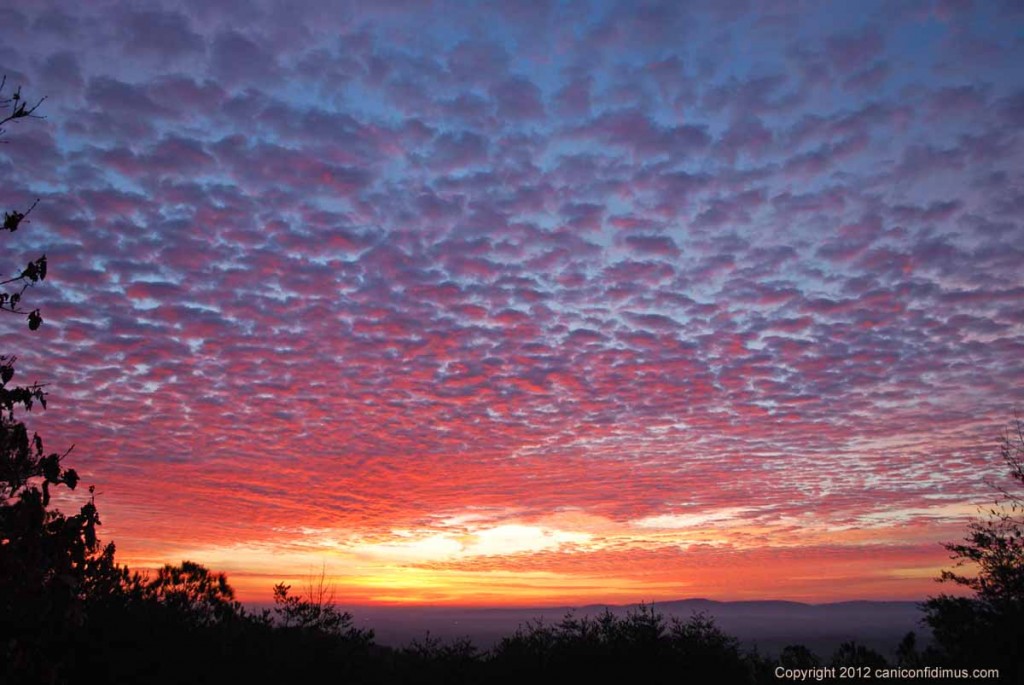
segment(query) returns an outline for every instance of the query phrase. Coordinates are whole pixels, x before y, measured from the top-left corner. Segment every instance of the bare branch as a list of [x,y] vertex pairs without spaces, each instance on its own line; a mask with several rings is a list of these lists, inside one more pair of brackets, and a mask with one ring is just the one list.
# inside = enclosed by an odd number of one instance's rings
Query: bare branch
[[[34,105],[30,105],[21,95],[21,87],[19,86],[10,98],[0,99],[0,107],[5,107],[10,104],[10,113],[0,118],[0,136],[3,132],[2,126],[8,122],[27,117],[34,118],[45,118],[34,113],[46,98],[45,96],[39,99]],[[6,77],[5,75],[0,83],[0,92],[6,83]]]

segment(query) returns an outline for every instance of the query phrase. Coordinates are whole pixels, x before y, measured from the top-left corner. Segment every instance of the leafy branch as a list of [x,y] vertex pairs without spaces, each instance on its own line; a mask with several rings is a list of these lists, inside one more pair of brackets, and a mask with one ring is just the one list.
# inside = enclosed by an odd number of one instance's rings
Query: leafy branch
[[[16,276],[0,281],[0,286],[20,283],[20,287],[12,291],[0,292],[0,311],[18,314],[27,314],[28,326],[33,331],[41,326],[43,320],[39,309],[26,310],[21,307],[22,298],[27,288],[45,279],[47,271],[46,257],[44,256],[29,262]],[[5,75],[0,80],[0,112],[7,112],[0,115],[0,136],[4,134],[3,124],[23,118],[44,118],[34,113],[46,98],[41,98],[33,105],[23,98],[20,85],[9,98],[2,95],[7,80]],[[18,229],[39,203],[38,197],[26,211],[13,210],[4,212],[1,229],[13,233]]]

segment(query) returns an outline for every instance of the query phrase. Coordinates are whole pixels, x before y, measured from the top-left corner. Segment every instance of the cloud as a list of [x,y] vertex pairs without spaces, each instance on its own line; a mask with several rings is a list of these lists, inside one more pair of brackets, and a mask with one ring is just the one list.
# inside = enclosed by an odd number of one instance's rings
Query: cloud
[[574,136],[590,139],[600,143],[623,147],[638,155],[666,154],[681,155],[701,149],[709,144],[710,138],[702,127],[690,125],[674,126],[662,126],[656,123],[638,109],[630,109],[602,114],[575,131]]
[[655,255],[671,257],[677,256],[681,253],[674,241],[669,236],[645,235],[632,235],[624,237],[623,241],[627,246],[637,253],[645,255]]
[[163,60],[172,60],[179,57],[203,52],[205,45],[203,38],[192,29],[191,23],[187,16],[178,12],[155,10],[146,10],[125,13],[120,21],[121,30],[125,33],[124,48],[130,53],[150,56]]
[[211,45],[210,65],[214,76],[222,80],[227,84],[236,86],[240,84],[254,85],[275,79],[278,75],[275,57],[261,46],[259,42],[233,29],[218,33],[213,39]]
[[[981,499],[988,441],[1021,395],[1020,234],[1020,48],[1007,24],[984,25],[996,45],[985,70],[951,66],[943,51],[957,25],[904,13],[897,23],[852,27],[827,12],[724,8],[750,20],[724,25],[718,9],[672,3],[521,7],[486,4],[441,18],[411,6],[337,9],[309,2],[284,15],[230,4],[112,14],[111,7],[58,4],[53,12],[25,6],[4,16],[11,35],[45,28],[46,38],[0,54],[15,82],[47,98],[44,119],[10,126],[0,150],[3,207],[41,203],[7,246],[12,255],[48,254],[52,276],[26,294],[47,320],[32,338],[11,337],[20,377],[51,383],[51,410],[29,418],[55,448],[74,441],[85,481],[99,485],[106,533],[133,564],[195,554],[230,565],[234,552],[294,571],[321,552],[355,564],[344,591],[451,599],[511,588],[547,597],[580,583],[580,595],[707,592],[830,599],[837,594],[917,597],[931,591],[924,572],[945,563],[936,541],[958,537],[960,504]],[[746,58],[715,46],[744,45]],[[445,588],[423,590],[432,573]]]
[[540,90],[530,81],[521,77],[514,77],[503,81],[493,86],[490,91],[498,106],[499,115],[513,119],[534,119],[544,116],[544,107]]

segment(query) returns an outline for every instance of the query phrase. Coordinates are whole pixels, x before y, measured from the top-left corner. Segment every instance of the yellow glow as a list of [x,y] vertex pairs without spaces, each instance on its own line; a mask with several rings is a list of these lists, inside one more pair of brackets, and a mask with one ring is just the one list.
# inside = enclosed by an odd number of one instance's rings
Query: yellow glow
[[[394,541],[379,543],[357,543],[351,548],[354,553],[370,558],[405,561],[438,561],[481,556],[496,556],[554,550],[565,544],[585,544],[593,538],[593,534],[544,528],[540,526],[509,523],[496,526],[449,533],[438,533],[430,530],[414,531],[393,531]],[[465,524],[465,518],[458,523]]]
[[[841,579],[855,597],[854,581],[885,596],[899,596],[901,586],[919,588],[902,596],[925,596],[939,571],[941,548],[918,565],[916,556],[893,557],[893,571],[879,573],[878,558],[889,545],[899,546],[915,536],[908,523],[918,517],[951,517],[973,513],[962,506],[945,504],[930,508],[861,514],[859,524],[807,515],[776,516],[769,510],[739,507],[657,515],[628,521],[617,521],[576,510],[557,511],[547,516],[518,520],[513,512],[483,516],[475,512],[439,514],[421,528],[355,533],[339,529],[308,527],[273,531],[269,540],[173,549],[157,564],[152,553],[132,554],[130,548],[118,549],[122,559],[136,569],[189,559],[226,573],[242,599],[266,602],[276,581],[300,588],[324,566],[339,601],[351,604],[404,603],[527,605],[551,601],[555,603],[661,600],[697,595],[724,598],[813,598]],[[852,550],[843,560],[830,559],[837,547]],[[807,556],[800,550],[829,549],[825,557]]]

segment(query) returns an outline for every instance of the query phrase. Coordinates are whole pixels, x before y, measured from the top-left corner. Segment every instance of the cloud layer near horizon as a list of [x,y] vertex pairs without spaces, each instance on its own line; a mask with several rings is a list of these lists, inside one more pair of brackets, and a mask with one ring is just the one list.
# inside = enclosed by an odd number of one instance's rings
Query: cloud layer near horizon
[[152,565],[188,556],[232,571],[254,598],[269,593],[269,577],[295,577],[325,558],[348,599],[474,601],[702,596],[920,597],[946,556],[940,547],[987,498],[993,440],[1024,401],[1024,73],[1023,14],[1016,3],[681,3],[383,3],[196,3],[35,3],[0,11],[0,70],[32,96],[46,94],[45,121],[10,126],[0,153],[0,207],[17,208],[42,198],[28,225],[4,243],[10,269],[45,249],[53,275],[27,295],[47,319],[41,331],[6,335],[22,380],[49,382],[52,408],[31,420],[52,447],[76,442],[74,465],[98,486],[106,533],[129,563]]

